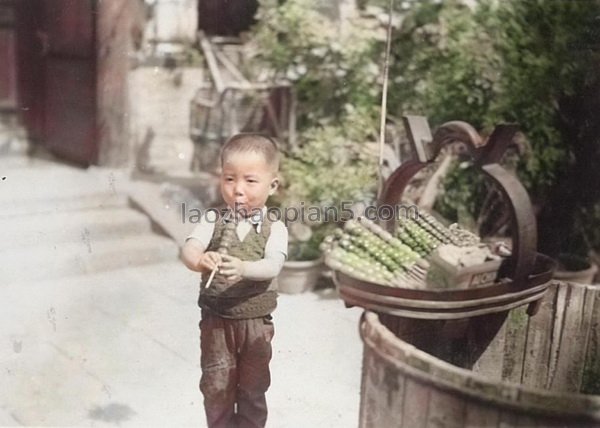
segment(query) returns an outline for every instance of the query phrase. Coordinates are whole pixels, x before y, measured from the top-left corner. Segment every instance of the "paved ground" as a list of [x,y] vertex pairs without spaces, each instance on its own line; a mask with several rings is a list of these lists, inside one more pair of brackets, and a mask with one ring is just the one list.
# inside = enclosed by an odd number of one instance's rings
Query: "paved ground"
[[[97,169],[81,170],[45,160],[12,156],[0,158],[0,175],[5,178],[0,185],[0,352],[0,426],[169,426],[205,426],[201,395],[197,387],[200,375],[197,295],[198,278],[178,261],[176,243],[155,233],[147,219],[128,204],[125,174]],[[362,348],[358,333],[359,309],[346,309],[333,291],[281,297],[275,319],[274,357],[272,363],[272,386],[268,393],[270,413],[269,428],[348,427],[357,426]]]
[[[0,425],[105,426],[205,426],[201,398],[197,385],[200,373],[198,328],[199,312],[195,304],[197,289],[197,278],[177,261],[57,280],[2,286],[0,292],[3,310],[0,314],[0,382]],[[327,292],[280,296],[279,307],[275,314],[276,330],[272,367],[273,382],[268,394],[270,410],[269,427],[351,427],[357,424],[362,350],[357,328],[360,309],[346,309],[333,290]]]

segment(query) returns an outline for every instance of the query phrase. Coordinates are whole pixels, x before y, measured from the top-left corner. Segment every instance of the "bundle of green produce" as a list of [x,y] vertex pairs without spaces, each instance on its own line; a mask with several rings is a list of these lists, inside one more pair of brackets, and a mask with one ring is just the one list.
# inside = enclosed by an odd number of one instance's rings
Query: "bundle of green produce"
[[475,245],[479,244],[479,236],[461,228],[456,223],[447,228],[431,215],[422,210],[416,218],[404,219],[400,221],[396,233],[396,237],[424,257],[428,255],[441,244],[452,244],[459,247]]
[[350,220],[345,224],[344,229],[337,229],[334,234],[326,238],[323,243],[321,249],[325,252],[327,266],[362,280],[389,286],[417,288],[424,288],[428,264],[417,252],[368,219],[360,217],[356,220]]
[[448,229],[456,238],[460,247],[475,246],[479,245],[481,241],[480,237],[473,233],[463,228],[458,224],[454,223],[455,224],[450,225]]

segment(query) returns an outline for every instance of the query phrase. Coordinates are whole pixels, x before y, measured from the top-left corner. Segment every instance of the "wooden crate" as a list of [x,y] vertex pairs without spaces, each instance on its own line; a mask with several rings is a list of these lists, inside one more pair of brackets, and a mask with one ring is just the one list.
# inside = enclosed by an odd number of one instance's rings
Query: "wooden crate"
[[493,260],[477,265],[463,268],[452,265],[434,253],[430,259],[430,267],[427,276],[427,286],[432,288],[453,289],[477,288],[492,285],[496,280],[498,271],[503,260]]

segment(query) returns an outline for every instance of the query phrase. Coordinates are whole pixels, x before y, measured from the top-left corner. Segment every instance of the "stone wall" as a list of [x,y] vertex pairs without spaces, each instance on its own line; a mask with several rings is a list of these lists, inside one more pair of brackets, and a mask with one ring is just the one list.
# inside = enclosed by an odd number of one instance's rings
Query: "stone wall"
[[131,128],[131,135],[133,155],[139,170],[150,173],[161,173],[171,175],[189,175],[190,167],[193,146],[189,134],[190,101],[202,80],[202,68],[183,67],[172,70],[161,67],[142,66],[131,71],[129,95],[132,107]]

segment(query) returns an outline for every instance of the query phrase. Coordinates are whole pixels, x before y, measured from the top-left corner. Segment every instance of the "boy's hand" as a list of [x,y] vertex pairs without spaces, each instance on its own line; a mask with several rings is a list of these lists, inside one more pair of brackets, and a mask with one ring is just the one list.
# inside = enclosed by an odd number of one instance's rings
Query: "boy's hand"
[[206,272],[210,272],[216,268],[222,263],[222,255],[217,252],[209,251],[203,253],[200,258],[198,262],[199,267]]
[[242,279],[243,273],[243,262],[238,258],[229,255],[221,254],[222,262],[220,266],[219,273],[225,277],[229,283],[233,283],[237,282]]

